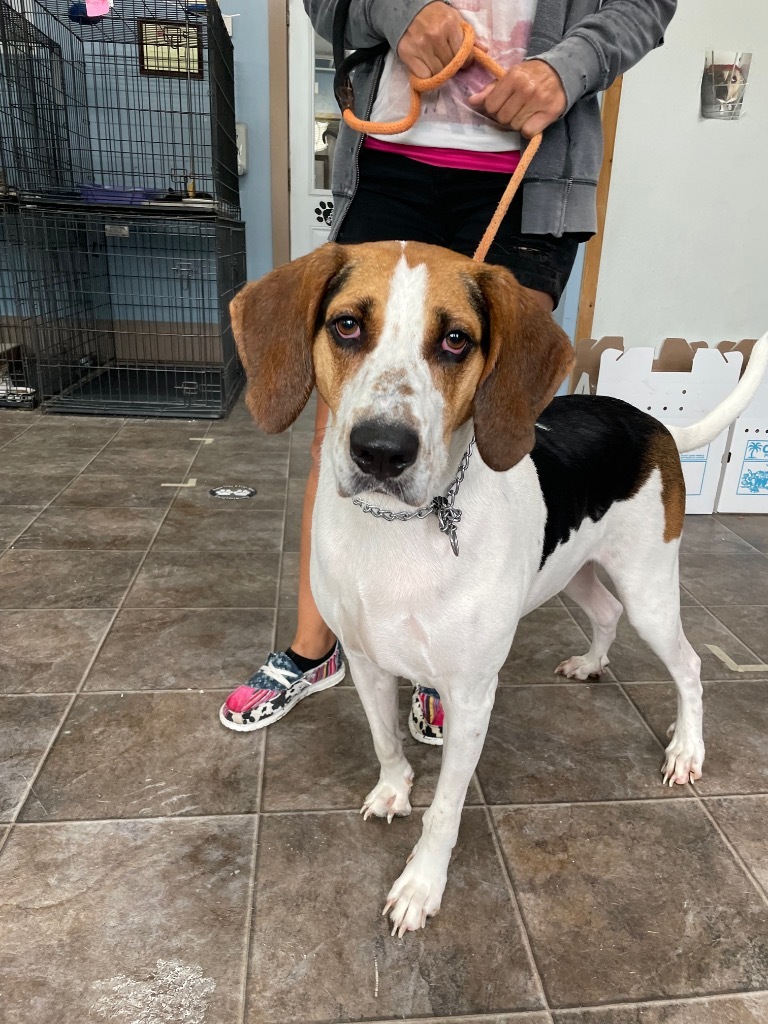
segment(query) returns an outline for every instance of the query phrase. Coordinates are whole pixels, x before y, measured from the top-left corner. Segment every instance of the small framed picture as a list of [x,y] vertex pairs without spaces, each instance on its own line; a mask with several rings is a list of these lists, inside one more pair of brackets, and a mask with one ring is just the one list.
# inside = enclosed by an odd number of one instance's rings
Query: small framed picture
[[701,95],[701,114],[704,119],[738,120],[741,115],[744,97],[747,85],[752,56],[750,52],[729,52],[707,51],[705,55],[705,65],[702,78]]
[[138,19],[139,63],[141,74],[152,76],[203,78],[203,61],[201,31],[198,26],[187,23],[142,19]]

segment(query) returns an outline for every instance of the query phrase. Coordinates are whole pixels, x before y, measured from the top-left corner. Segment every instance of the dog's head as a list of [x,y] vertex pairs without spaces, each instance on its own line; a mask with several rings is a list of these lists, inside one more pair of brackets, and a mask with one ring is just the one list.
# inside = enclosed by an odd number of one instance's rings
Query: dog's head
[[441,248],[414,243],[386,242],[347,246],[330,243],[246,286],[231,303],[232,324],[238,349],[248,377],[247,404],[258,425],[267,432],[281,432],[297,418],[315,385],[333,413],[334,439],[330,452],[340,495],[374,492],[392,495],[413,506],[430,499],[449,466],[449,444],[454,431],[473,417],[479,453],[492,470],[508,470],[533,449],[535,418],[549,402],[572,364],[572,349],[566,335],[503,268],[480,264]]

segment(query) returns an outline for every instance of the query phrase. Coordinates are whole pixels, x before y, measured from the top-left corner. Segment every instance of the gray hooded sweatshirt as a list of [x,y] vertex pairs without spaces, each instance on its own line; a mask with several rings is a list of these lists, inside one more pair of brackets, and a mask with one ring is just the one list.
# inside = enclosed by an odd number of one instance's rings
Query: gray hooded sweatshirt
[[[560,119],[546,129],[540,150],[531,164],[523,185],[522,232],[536,234],[592,233],[596,230],[596,187],[602,160],[602,131],[597,95],[663,41],[663,34],[677,7],[675,0],[538,0],[527,57],[546,61],[559,74],[567,99],[567,109]],[[394,50],[416,14],[432,0],[352,0],[347,21],[346,42],[348,49],[368,48],[386,40]],[[333,177],[334,211],[331,238],[336,236],[356,190],[358,178],[357,160],[363,137],[342,123],[334,157]],[[381,57],[358,67],[352,74],[356,114],[364,119],[369,118],[385,59]],[[334,12],[340,0],[303,0],[317,33],[331,41]]]

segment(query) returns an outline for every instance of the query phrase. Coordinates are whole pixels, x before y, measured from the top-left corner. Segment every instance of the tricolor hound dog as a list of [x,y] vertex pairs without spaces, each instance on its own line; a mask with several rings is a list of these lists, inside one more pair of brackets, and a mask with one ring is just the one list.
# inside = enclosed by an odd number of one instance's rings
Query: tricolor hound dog
[[[312,532],[311,584],[320,614],[340,639],[370,725],[381,776],[362,806],[366,817],[408,815],[413,772],[404,754],[398,718],[397,677],[438,689],[445,707],[444,746],[437,792],[423,819],[423,832],[386,902],[395,934],[422,927],[440,906],[465,795],[483,745],[498,679],[521,617],[562,591],[584,609],[593,627],[591,649],[562,663],[557,672],[582,681],[603,671],[623,605],[634,627],[666,665],[678,688],[677,715],[662,771],[670,786],[700,779],[704,757],[700,660],[683,634],[679,612],[678,553],[685,512],[685,489],[678,452],[698,447],[718,435],[750,401],[768,361],[768,334],[758,342],[736,390],[696,426],[672,429],[619,400],[584,396],[551,399],[572,364],[572,345],[554,321],[531,301],[509,272],[424,244],[388,242],[344,247],[331,243],[245,287],[231,304],[234,333],[248,378],[247,405],[258,425],[270,433],[284,430],[297,418],[315,385],[332,412],[323,447]],[[459,558],[432,516],[392,523],[363,513],[352,501],[356,496],[387,510],[408,511],[446,493],[474,433],[477,444],[460,491]],[[597,580],[596,562],[610,574],[622,603]]]

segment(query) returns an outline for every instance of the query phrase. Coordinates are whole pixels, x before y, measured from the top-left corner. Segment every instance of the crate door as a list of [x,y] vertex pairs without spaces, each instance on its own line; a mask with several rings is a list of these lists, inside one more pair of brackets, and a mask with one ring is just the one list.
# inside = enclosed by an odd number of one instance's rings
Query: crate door
[[339,123],[339,112],[333,93],[333,62],[330,43],[323,40],[314,32],[301,0],[289,0],[289,114],[290,176],[290,253],[292,260],[307,253],[328,240],[333,203],[330,186],[332,163]]

